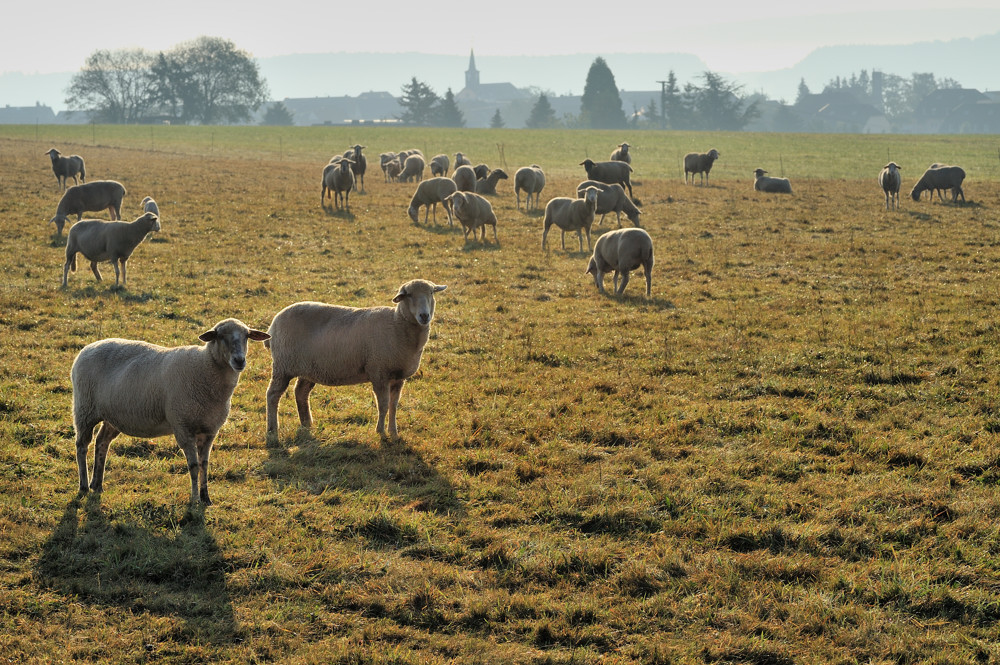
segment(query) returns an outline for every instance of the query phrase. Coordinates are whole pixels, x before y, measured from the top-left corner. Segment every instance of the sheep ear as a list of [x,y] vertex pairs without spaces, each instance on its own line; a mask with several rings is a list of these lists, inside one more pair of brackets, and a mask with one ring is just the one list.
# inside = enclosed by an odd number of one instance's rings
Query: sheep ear
[[433,290],[435,293],[443,291],[447,289],[447,285],[436,285]]
[[199,334],[199,339],[204,342],[209,342],[214,341],[218,336],[216,329],[212,329],[200,335]]
[[392,300],[393,303],[398,303],[408,296],[408,294],[405,290],[405,287],[401,287],[399,291],[396,296]]
[[250,329],[248,336],[250,340],[259,341],[264,341],[270,339],[271,337],[268,333],[254,329]]

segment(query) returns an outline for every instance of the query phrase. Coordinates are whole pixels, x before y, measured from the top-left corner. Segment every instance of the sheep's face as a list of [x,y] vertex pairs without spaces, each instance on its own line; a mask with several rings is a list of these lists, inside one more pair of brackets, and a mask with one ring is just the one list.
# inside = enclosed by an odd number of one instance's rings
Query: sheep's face
[[237,374],[245,369],[248,340],[263,341],[271,338],[268,333],[249,328],[237,319],[227,319],[220,322],[212,329],[199,336],[200,340],[210,344],[215,344],[213,351],[217,360],[229,365]]
[[710,159],[715,160],[719,158],[720,154],[716,149],[712,149],[707,154]]
[[414,223],[418,223],[418,208],[412,205],[408,208],[407,212],[409,216]]
[[50,222],[56,224],[57,234],[61,235],[64,227],[68,219],[65,215],[57,215],[51,219]]
[[397,294],[392,301],[397,304],[397,311],[401,311],[404,317],[422,326],[429,326],[433,316],[435,305],[434,294],[446,289],[446,285],[437,285],[425,280],[412,280],[401,286]]
[[146,212],[138,221],[143,221],[151,226],[151,230],[159,232],[161,229],[159,218],[155,213],[150,212]]

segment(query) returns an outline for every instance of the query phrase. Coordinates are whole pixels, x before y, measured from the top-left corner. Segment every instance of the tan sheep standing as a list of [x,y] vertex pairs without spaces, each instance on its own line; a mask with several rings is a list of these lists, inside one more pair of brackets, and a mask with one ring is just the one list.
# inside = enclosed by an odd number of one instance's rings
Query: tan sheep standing
[[[44,154],[49,155],[52,163],[52,169],[59,185],[64,192],[67,187],[67,181],[68,177],[73,177],[75,186],[81,182],[86,183],[85,163],[82,157],[78,155],[63,156],[57,148],[52,148]],[[79,174],[79,181],[77,177]]]
[[377,433],[385,439],[387,422],[389,436],[397,438],[396,410],[405,381],[418,370],[435,307],[434,294],[446,290],[446,286],[418,279],[403,284],[393,299],[395,307],[354,308],[315,302],[299,302],[284,308],[273,319],[268,331],[272,338],[264,343],[272,352],[272,375],[266,397],[267,435],[276,438],[279,426],[278,404],[292,379],[297,379],[294,391],[300,423],[305,429],[313,426],[308,396],[316,385],[340,386],[371,382],[378,408]]
[[[73,410],[80,492],[102,491],[107,453],[111,442],[118,434],[149,438],[173,434],[186,459],[191,480],[191,502],[210,504],[207,481],[209,458],[213,442],[229,414],[232,395],[245,368],[248,340],[266,341],[269,334],[249,328],[239,320],[230,318],[220,322],[198,337],[205,345],[168,348],[136,340],[106,339],[88,345],[81,350],[72,364]],[[87,453],[98,423],[93,477],[88,486]]]
[[486,225],[493,226],[494,240],[498,245],[497,229],[497,219],[491,203],[482,196],[473,192],[456,191],[445,199],[445,203],[451,206],[454,215],[462,225],[465,239],[468,242],[468,233],[472,231],[473,241],[477,241],[477,229],[482,228],[482,242],[486,243]]
[[899,208],[899,193],[901,182],[900,167],[894,162],[890,162],[884,166],[878,177],[879,184],[884,193],[886,211],[890,210],[890,204],[894,210]]
[[436,208],[438,203],[442,202],[449,219],[449,226],[453,225],[451,209],[446,199],[456,191],[456,186],[452,178],[442,177],[433,177],[419,183],[409,205],[407,212],[412,221],[416,224],[419,220],[419,208],[425,205],[425,225],[432,208],[434,215],[434,223],[436,226]]
[[543,222],[542,250],[546,249],[546,240],[550,227],[554,224],[561,229],[562,249],[565,250],[565,231],[577,231],[580,249],[582,253],[583,232],[587,232],[588,250],[591,249],[590,231],[595,218],[598,197],[600,190],[596,187],[587,187],[583,193],[583,198],[558,197],[551,199],[546,205]]
[[[599,291],[604,292],[603,275],[614,270],[614,287],[616,295],[622,295],[630,279],[629,272],[643,267],[646,283],[646,297],[651,297],[651,273],[654,262],[652,240],[645,230],[638,228],[625,228],[611,231],[600,236],[595,244],[593,254],[585,274],[592,274]],[[619,286],[619,274],[622,280]]]
[[57,234],[60,235],[69,215],[76,214],[78,220],[82,219],[83,212],[94,212],[108,209],[113,222],[121,219],[121,207],[123,198],[126,193],[126,189],[121,183],[114,181],[93,181],[68,188],[63,195],[57,207],[56,215],[49,222],[56,224]]
[[546,183],[545,175],[540,166],[533,164],[531,166],[519,168],[515,173],[515,182],[514,184],[517,206],[520,210],[520,193],[523,189],[526,193],[525,211],[530,210],[532,197],[534,195],[535,205],[536,209],[538,206],[538,198]]
[[115,288],[119,286],[119,276],[123,286],[127,284],[127,262],[137,246],[141,243],[150,232],[160,230],[161,226],[157,215],[147,212],[132,222],[106,222],[102,220],[83,220],[74,225],[68,233],[62,282],[62,286],[67,287],[68,272],[76,272],[77,266],[76,254],[81,253],[90,261],[91,269],[97,280],[102,282],[102,277],[97,264],[102,261],[111,261],[116,274]]
[[694,152],[686,154],[683,159],[684,166],[685,184],[688,184],[688,173],[692,174],[690,181],[693,185],[695,174],[701,174],[701,184],[704,185],[713,166],[715,161],[722,155],[714,148],[706,153],[696,153]]

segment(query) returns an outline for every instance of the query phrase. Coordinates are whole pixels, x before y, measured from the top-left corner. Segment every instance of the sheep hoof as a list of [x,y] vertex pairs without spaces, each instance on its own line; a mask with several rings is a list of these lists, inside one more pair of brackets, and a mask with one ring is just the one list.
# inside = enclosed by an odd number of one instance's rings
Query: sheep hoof
[[103,490],[103,483],[99,484],[91,482],[90,489],[91,490],[95,492],[102,492]]
[[210,500],[209,495],[207,489],[202,489],[200,493],[199,498],[202,504],[206,506],[212,505],[212,501]]

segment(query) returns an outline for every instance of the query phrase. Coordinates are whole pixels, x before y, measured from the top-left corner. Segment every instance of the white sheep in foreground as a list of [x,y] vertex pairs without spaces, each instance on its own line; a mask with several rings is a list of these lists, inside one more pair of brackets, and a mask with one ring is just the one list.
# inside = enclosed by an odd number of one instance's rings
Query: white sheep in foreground
[[616,212],[618,227],[621,228],[621,213],[625,212],[628,219],[637,227],[641,227],[640,218],[641,212],[627,196],[621,186],[617,184],[610,185],[591,180],[579,183],[577,190],[578,198],[582,198],[586,189],[590,187],[595,187],[602,191],[598,196],[596,213],[602,215],[599,225],[602,225],[607,213]]
[[543,223],[542,250],[546,249],[546,240],[550,227],[554,224],[561,229],[562,249],[565,250],[565,231],[577,231],[580,249],[582,253],[583,231],[587,232],[588,250],[591,249],[590,231],[595,218],[597,200],[600,190],[595,187],[585,188],[583,198],[557,197],[549,200],[545,208]]
[[484,177],[477,179],[475,186],[475,192],[481,195],[497,195],[496,189],[497,182],[502,179],[510,179],[503,169],[497,168]]
[[429,164],[432,176],[446,176],[450,168],[450,160],[447,154],[438,154],[431,158]]
[[957,203],[959,195],[965,203],[964,191],[962,187],[966,174],[962,167],[943,165],[931,165],[924,173],[911,191],[911,198],[915,201],[919,201],[921,195],[924,190],[930,191],[932,200],[934,190],[938,192],[939,200],[943,201],[940,190],[952,190],[952,203]]
[[112,221],[121,220],[121,207],[123,198],[126,193],[126,189],[121,183],[114,181],[93,181],[68,188],[63,195],[57,207],[56,215],[49,221],[57,226],[57,235],[61,234],[69,215],[76,214],[78,220],[82,219],[83,212],[91,212],[100,211],[105,209],[109,210]]
[[152,213],[145,213],[131,223],[119,222],[106,222],[102,220],[86,220],[78,222],[69,230],[66,247],[62,286],[67,287],[68,272],[77,272],[77,253],[82,253],[90,263],[91,269],[97,280],[102,282],[102,276],[98,268],[98,262],[110,261],[114,268],[116,276],[115,288],[119,285],[119,275],[123,286],[127,285],[127,262],[135,249],[151,231],[159,231],[161,227],[158,216]]
[[884,193],[886,211],[890,210],[890,203],[893,209],[899,209],[899,193],[901,182],[900,168],[895,162],[891,162],[884,166],[878,177],[879,184]]
[[545,176],[540,166],[534,164],[530,166],[519,168],[515,173],[515,181],[514,185],[517,204],[517,208],[520,209],[520,193],[522,190],[526,192],[526,212],[530,207],[533,194],[536,208],[538,207],[538,198],[545,185]]
[[[629,272],[643,267],[646,283],[646,296],[651,297],[651,273],[654,262],[652,240],[645,230],[638,228],[625,228],[611,231],[600,236],[596,242],[586,273],[592,274],[599,291],[604,292],[603,275],[614,270],[614,286],[616,295],[622,295],[630,279]],[[619,274],[622,280],[619,286]]]
[[191,480],[191,500],[211,504],[208,491],[208,464],[213,441],[229,414],[232,395],[245,368],[248,340],[266,341],[269,334],[249,328],[239,320],[230,318],[220,322],[198,338],[207,344],[168,348],[134,340],[107,339],[89,344],[76,356],[72,366],[73,407],[80,492],[88,492],[87,454],[95,426],[102,424],[96,438],[93,474],[88,489],[102,492],[106,458],[111,441],[120,433],[135,437],[151,438],[173,434],[186,459]]
[[394,298],[395,307],[354,308],[315,302],[299,302],[284,308],[273,319],[269,329],[271,338],[266,344],[272,353],[272,375],[266,397],[267,431],[269,437],[277,437],[279,423],[278,412],[279,401],[292,379],[298,379],[294,392],[301,425],[306,428],[313,426],[308,396],[316,384],[336,386],[371,382],[378,408],[377,433],[385,439],[387,420],[389,437],[397,437],[396,411],[405,380],[418,371],[423,349],[428,339],[435,306],[434,294],[445,290],[446,286],[418,279],[403,284]]
[[[86,182],[85,164],[83,158],[78,155],[63,156],[60,151],[55,148],[52,148],[44,154],[49,154],[52,164],[52,169],[59,185],[64,192],[67,187],[67,179],[71,176],[74,180],[74,185],[79,184],[79,181]],[[77,178],[79,173],[80,180]]]
[[584,167],[590,180],[594,180],[608,184],[612,184],[616,183],[628,188],[629,197],[633,198],[632,186],[630,180],[630,175],[633,170],[629,163],[618,161],[609,161],[596,163],[588,158],[579,164]]
[[472,230],[473,241],[477,241],[477,229],[482,228],[482,242],[486,243],[486,225],[492,225],[494,234],[494,240],[498,245],[497,230],[497,219],[490,202],[482,196],[472,192],[457,191],[446,198],[445,202],[450,205],[454,215],[462,225],[465,239],[468,242],[468,233]]
[[322,180],[321,201],[321,207],[326,207],[326,198],[332,197],[337,209],[349,209],[349,196],[354,186],[355,180],[352,168],[353,163],[350,159],[342,157],[336,157],[324,167]]
[[448,214],[449,226],[453,225],[452,215],[449,204],[446,199],[457,190],[454,180],[447,177],[434,177],[420,182],[410,202],[407,212],[412,221],[416,224],[419,220],[419,210],[420,206],[426,206],[425,215],[425,225],[432,208],[434,216],[434,223],[436,226],[436,208],[438,203],[442,203],[445,210]]
[[630,144],[623,142],[610,154],[610,161],[621,161],[631,164],[631,156],[629,152]]
[[713,166],[715,161],[720,157],[720,153],[716,149],[712,149],[706,153],[696,153],[694,152],[686,154],[683,159],[684,166],[685,184],[688,184],[688,174],[691,174],[690,182],[693,184],[695,174],[701,174],[701,184],[704,185]]
[[401,182],[409,182],[412,178],[416,183],[422,180],[425,167],[425,161],[422,155],[416,154],[408,155],[402,163],[402,168],[397,179]]
[[754,172],[755,179],[754,184],[754,190],[769,193],[792,193],[790,182],[787,178],[781,178],[765,176],[767,171],[758,167]]
[[152,197],[146,196],[141,203],[144,213],[153,213],[159,217],[160,213],[156,201]]
[[462,165],[457,167],[451,177],[456,184],[458,191],[471,192],[475,192],[477,179],[476,175],[473,169],[470,165]]

